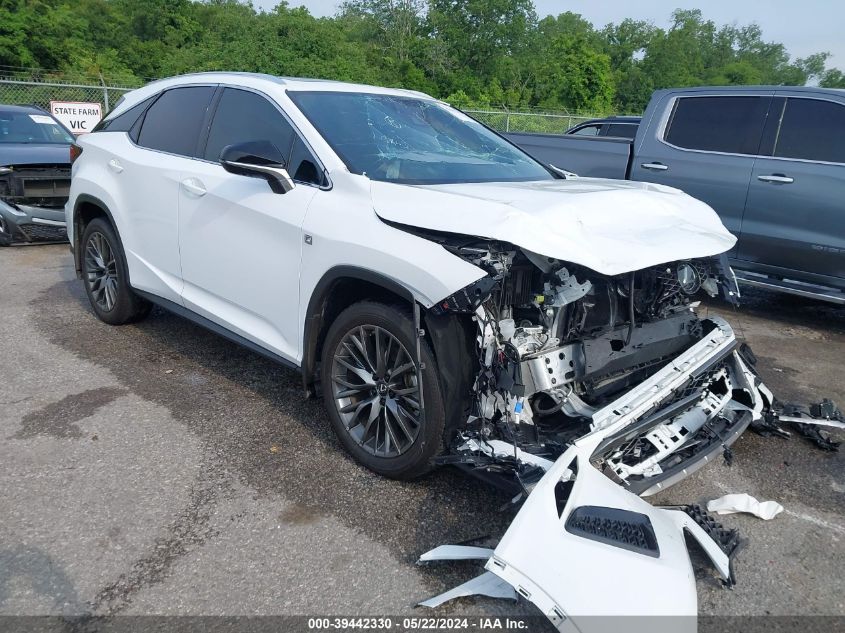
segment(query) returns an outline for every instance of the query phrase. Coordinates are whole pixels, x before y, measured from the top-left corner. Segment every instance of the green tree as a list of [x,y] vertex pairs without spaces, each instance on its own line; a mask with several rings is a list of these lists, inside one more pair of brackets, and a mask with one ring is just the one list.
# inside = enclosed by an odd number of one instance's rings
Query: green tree
[[429,0],[427,19],[430,37],[441,40],[449,56],[461,70],[461,74],[474,73],[484,80],[491,78],[501,57],[519,55],[527,46],[531,32],[536,26],[537,18],[532,0]]
[[829,69],[824,72],[819,82],[820,87],[835,88],[845,88],[845,73],[838,69]]
[[535,97],[538,106],[553,109],[563,106],[571,110],[589,111],[601,113],[609,110],[614,96],[613,81],[609,56],[592,48],[583,35],[561,33],[551,40],[544,51],[543,59],[537,66]]
[[616,92],[614,100],[615,109],[621,112],[638,112],[644,109],[654,89],[652,79],[643,69],[643,58],[654,37],[661,31],[649,22],[626,19],[620,23],[607,25],[601,33],[605,48],[610,60]]
[[373,40],[379,42],[387,54],[393,55],[401,62],[408,62],[416,40],[420,38],[426,4],[425,0],[348,0],[341,5],[340,18],[360,22],[365,33]]
[[532,0],[346,0],[337,16],[317,19],[304,10],[280,1],[272,10],[258,12],[250,2],[223,0],[0,0],[0,66],[35,67],[66,73],[103,74],[109,82],[139,84],[149,78],[202,70],[240,70],[347,80],[416,89],[441,97],[448,95],[461,105],[629,112],[642,111],[655,88],[716,84],[761,84],[843,86],[845,79],[841,70],[827,67],[829,55],[823,52],[792,60],[783,44],[766,41],[758,24],[719,26],[698,10],[675,10],[670,26],[663,30],[650,23],[626,19],[598,30],[578,13],[566,12],[538,20]]

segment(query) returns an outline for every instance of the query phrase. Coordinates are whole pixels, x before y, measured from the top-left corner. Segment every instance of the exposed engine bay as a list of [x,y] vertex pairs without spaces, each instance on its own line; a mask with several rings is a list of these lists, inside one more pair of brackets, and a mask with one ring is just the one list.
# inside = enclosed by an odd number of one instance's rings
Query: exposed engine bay
[[[493,473],[515,476],[522,486],[530,486],[572,442],[612,423],[596,414],[639,385],[717,329],[716,321],[699,317],[695,311],[697,294],[737,301],[737,285],[723,256],[669,263],[614,277],[498,243],[482,242],[457,243],[444,239],[443,246],[486,271],[488,275],[430,308],[433,314],[469,314],[477,327],[478,370],[472,389],[474,397],[466,424],[457,433],[452,461]],[[730,355],[731,347],[638,417],[626,432],[608,439],[591,461],[609,477],[637,494],[657,491],[656,485],[675,475],[679,466],[714,448],[724,449],[751,421],[758,398],[749,393],[755,388]]]

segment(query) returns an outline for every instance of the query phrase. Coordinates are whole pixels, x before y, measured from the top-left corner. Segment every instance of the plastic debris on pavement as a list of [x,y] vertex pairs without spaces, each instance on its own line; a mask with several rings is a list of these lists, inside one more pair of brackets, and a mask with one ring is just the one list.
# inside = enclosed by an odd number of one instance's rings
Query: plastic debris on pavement
[[752,514],[764,520],[770,520],[776,516],[784,510],[783,506],[773,500],[761,502],[755,498],[745,493],[738,494],[729,494],[714,500],[709,501],[707,505],[707,510],[716,513],[720,515],[738,513],[747,513]]

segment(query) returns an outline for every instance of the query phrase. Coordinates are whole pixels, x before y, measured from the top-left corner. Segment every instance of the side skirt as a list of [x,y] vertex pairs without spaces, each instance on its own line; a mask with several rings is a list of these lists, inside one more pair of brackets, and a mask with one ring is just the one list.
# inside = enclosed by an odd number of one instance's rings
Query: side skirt
[[133,289],[136,294],[166,310],[173,313],[209,330],[220,336],[261,355],[286,367],[301,372],[301,367],[295,363],[218,324],[174,302],[144,291]]

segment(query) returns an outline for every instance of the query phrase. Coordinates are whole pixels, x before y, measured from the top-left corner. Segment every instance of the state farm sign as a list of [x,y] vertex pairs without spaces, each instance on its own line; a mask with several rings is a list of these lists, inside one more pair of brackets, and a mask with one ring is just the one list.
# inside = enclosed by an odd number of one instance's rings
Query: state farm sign
[[76,102],[50,101],[51,114],[67,127],[73,134],[78,135],[90,132],[102,118],[102,109],[100,103],[92,102]]

